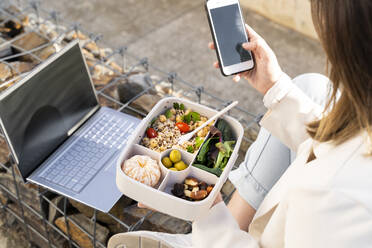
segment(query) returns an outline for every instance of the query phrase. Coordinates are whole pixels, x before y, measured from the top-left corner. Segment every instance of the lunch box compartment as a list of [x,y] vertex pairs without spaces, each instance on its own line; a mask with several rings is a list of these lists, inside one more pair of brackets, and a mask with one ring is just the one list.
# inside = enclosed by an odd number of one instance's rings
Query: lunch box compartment
[[[168,170],[162,168],[160,158],[160,154],[145,147],[135,144],[131,146],[131,149],[129,149],[126,158],[128,159],[136,155],[144,155],[148,156],[153,159],[156,160],[160,167],[161,171],[161,179],[160,177],[158,184],[153,188],[158,188],[166,177],[168,172]],[[129,178],[129,177],[125,175],[125,176]]]
[[[185,164],[189,165],[193,162],[195,155],[181,149],[177,148],[170,148],[172,149],[168,149],[160,154],[161,158],[165,157],[169,157],[171,151],[176,150],[180,151],[181,155],[181,159]],[[156,153],[158,152],[153,151]]]
[[[171,191],[172,190],[175,183],[183,183],[185,179],[191,177],[196,179],[201,182],[202,181],[206,182],[209,185],[214,185],[217,183],[218,177],[210,173],[195,167],[191,166],[190,166],[187,174],[182,175],[178,175],[170,173],[165,184],[167,184],[162,187],[163,188],[158,190],[161,190],[173,196],[174,197],[179,198],[175,196],[174,196]],[[182,199],[183,200],[189,202],[194,203],[196,202],[193,202]]]
[[[165,171],[168,177],[164,179],[162,183],[158,188],[158,190],[163,191],[163,190],[166,186],[167,185],[169,180],[174,180],[170,178],[181,178],[190,173],[191,165],[192,160],[193,162],[194,156],[186,151],[184,151],[180,149],[169,149],[160,154],[160,165],[162,169],[162,171]],[[169,155],[172,150],[177,150],[181,152],[181,159],[188,167],[185,169],[181,171],[174,171],[170,170],[163,165],[161,161],[162,158],[166,156],[169,157]]]
[[[172,149],[168,149],[160,154],[161,159],[165,157],[169,157],[170,153],[174,150],[178,150],[181,154],[181,159],[185,164],[189,166],[194,161],[195,155],[181,149],[177,148],[170,148]],[[162,163],[161,165],[166,168]]]
[[[200,151],[203,146],[211,136],[211,132],[208,132],[208,134],[205,138],[203,142],[196,153],[193,154],[194,159],[193,160],[191,163],[191,166],[200,170],[202,170],[209,173],[213,175],[216,175],[212,173],[202,169],[203,168],[194,167],[193,165],[197,160],[197,156],[199,155]],[[237,145],[238,138],[240,134],[236,132],[238,131],[232,128],[233,134],[234,136],[236,141],[234,147],[234,153],[236,149],[235,148]],[[222,118],[218,118],[214,123],[213,126],[216,127],[217,122],[222,119],[228,123],[230,125],[232,125],[229,120],[230,119],[225,119],[223,116]],[[231,155],[229,159],[228,163],[230,163],[230,160],[233,155]]]
[[[162,106],[158,108],[153,107],[154,112],[150,113],[149,114],[146,118],[147,119],[148,119],[147,123],[148,124],[143,127],[141,127],[142,132],[140,132],[136,135],[133,138],[133,142],[134,144],[138,144],[142,146],[142,139],[147,136],[146,135],[146,131],[150,124],[153,119],[156,118],[161,115],[165,114],[165,112],[169,109],[173,108],[173,104],[176,103],[182,103],[185,105],[185,109],[191,109],[194,111],[199,113],[204,116],[208,118],[210,118],[214,116],[214,110],[208,109],[203,109],[202,111],[200,107],[196,107],[195,105],[201,106],[201,105],[190,102],[186,102],[182,99],[176,98],[166,98],[159,102],[162,102]],[[199,152],[200,146],[194,153],[190,153],[188,154],[195,155]],[[151,113],[151,118],[148,117]],[[207,135],[206,138],[209,134],[209,131]],[[181,149],[186,152],[188,151]]]

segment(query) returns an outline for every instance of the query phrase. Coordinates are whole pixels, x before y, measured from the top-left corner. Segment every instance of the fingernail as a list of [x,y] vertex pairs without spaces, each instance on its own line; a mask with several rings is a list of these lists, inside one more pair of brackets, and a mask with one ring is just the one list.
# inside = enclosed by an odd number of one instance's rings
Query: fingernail
[[240,76],[238,75],[234,77],[233,80],[233,81],[238,82],[240,81]]
[[243,43],[242,46],[243,48],[248,49],[249,47],[249,43]]

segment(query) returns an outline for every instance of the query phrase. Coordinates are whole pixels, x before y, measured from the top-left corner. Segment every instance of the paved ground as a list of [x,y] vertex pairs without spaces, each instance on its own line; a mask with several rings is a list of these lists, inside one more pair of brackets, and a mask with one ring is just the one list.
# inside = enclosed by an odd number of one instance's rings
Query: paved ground
[[[195,85],[202,86],[206,89],[226,99],[238,99],[243,107],[254,113],[259,113],[264,111],[261,101],[261,96],[249,87],[245,81],[238,84],[233,83],[230,78],[224,78],[219,71],[213,68],[212,64],[216,58],[215,53],[208,50],[207,45],[211,38],[210,32],[203,5],[204,1],[188,0],[158,0],[154,1],[144,0],[70,0],[48,1],[44,0],[44,5],[60,11],[65,18],[81,23],[87,30],[102,34],[107,42],[114,47],[125,45],[129,46],[129,50],[138,55],[149,58],[152,63],[165,70],[177,72],[181,77]],[[244,8],[245,19],[254,29],[266,39],[276,53],[283,69],[292,76],[307,72],[323,72],[325,61],[323,53],[319,43],[296,32],[280,26]]]

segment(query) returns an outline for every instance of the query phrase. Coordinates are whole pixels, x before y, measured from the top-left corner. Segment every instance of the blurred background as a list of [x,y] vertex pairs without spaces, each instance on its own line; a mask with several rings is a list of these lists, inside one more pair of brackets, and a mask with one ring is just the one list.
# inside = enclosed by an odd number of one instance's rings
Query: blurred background
[[[202,86],[209,91],[225,99],[237,99],[242,107],[255,114],[261,113],[265,111],[261,101],[262,97],[243,81],[237,84],[229,78],[224,78],[218,70],[214,69],[212,65],[216,58],[215,52],[209,50],[207,46],[212,39],[204,8],[204,0],[74,0],[60,0],[56,1],[44,0],[42,4],[61,12],[63,17],[80,23],[89,31],[102,34],[105,40],[113,47],[127,45],[129,50],[141,57],[148,57],[150,62],[167,71],[174,71],[182,78],[198,86]],[[302,73],[311,72],[324,73],[325,57],[313,30],[311,19],[309,1],[305,0],[241,0],[245,21],[251,26],[265,39],[275,52],[284,71],[293,77]]]

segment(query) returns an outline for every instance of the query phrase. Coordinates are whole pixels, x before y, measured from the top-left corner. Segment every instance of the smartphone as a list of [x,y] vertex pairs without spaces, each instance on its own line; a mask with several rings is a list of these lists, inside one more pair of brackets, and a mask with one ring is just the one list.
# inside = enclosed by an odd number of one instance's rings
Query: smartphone
[[241,45],[249,40],[246,31],[239,0],[207,0],[205,5],[209,22],[212,35],[216,49],[216,51],[221,71],[224,76],[228,76],[252,69],[254,68],[254,60],[251,52],[246,50]]

